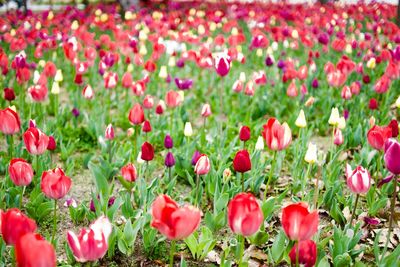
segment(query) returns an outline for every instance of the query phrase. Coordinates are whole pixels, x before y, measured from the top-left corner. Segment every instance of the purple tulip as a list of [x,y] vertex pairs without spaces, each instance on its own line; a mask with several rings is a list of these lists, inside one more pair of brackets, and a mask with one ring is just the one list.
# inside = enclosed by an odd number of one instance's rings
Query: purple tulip
[[265,62],[266,66],[272,66],[274,62],[273,63],[273,59],[269,56],[265,59]]
[[185,65],[185,63],[183,59],[178,59],[176,63],[176,66],[179,68],[183,68]]
[[312,83],[312,87],[316,89],[317,88],[319,87],[319,83],[317,79],[313,79]]
[[285,62],[283,60],[279,60],[277,66],[278,68],[283,69],[285,66]]
[[200,152],[196,150],[193,155],[192,158],[191,162],[193,166],[196,165],[197,162],[201,155],[201,154]]
[[380,223],[379,219],[375,218],[367,217],[367,216],[363,218],[365,223],[369,225],[378,225]]
[[[114,197],[110,197],[109,201],[108,202],[108,207],[111,207],[114,203],[116,198]],[[92,201],[91,199],[90,206],[90,210],[93,212],[97,211],[96,210],[94,203],[93,199]],[[98,196],[97,198],[99,201],[100,197],[100,196]]]
[[168,134],[167,134],[164,140],[164,144],[165,148],[170,149],[173,147],[173,141],[170,135]]
[[183,90],[187,90],[191,88],[193,84],[193,81],[190,79],[182,79],[176,78],[174,79],[176,86],[179,88],[177,89]]
[[324,45],[327,45],[329,42],[329,38],[328,34],[324,33],[323,33],[319,35],[318,38],[318,42]]
[[172,153],[170,152],[169,151],[166,155],[165,160],[165,166],[169,168],[173,167],[175,164],[175,159]]
[[80,115],[80,111],[76,108],[73,108],[72,111],[72,113],[74,117],[78,117]]
[[387,140],[385,144],[385,151],[384,158],[386,167],[389,171],[395,175],[399,175],[400,173],[400,160],[399,162],[400,154],[400,146],[399,142],[395,139],[391,138],[392,139]]

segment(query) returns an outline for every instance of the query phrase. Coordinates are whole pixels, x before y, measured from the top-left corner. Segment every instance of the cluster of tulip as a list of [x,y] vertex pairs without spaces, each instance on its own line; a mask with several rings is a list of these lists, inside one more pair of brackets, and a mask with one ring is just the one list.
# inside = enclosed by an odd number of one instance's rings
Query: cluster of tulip
[[[400,248],[393,237],[400,170],[399,116],[400,98],[397,88],[400,75],[400,30],[392,21],[395,15],[394,6],[375,3],[358,5],[265,3],[239,4],[185,3],[171,1],[164,7],[129,8],[124,14],[113,4],[88,5],[84,11],[70,6],[58,11],[30,12],[7,12],[0,19],[0,80],[5,86],[0,104],[0,148],[0,186],[0,265],[14,262],[19,266],[49,266],[100,261],[106,265],[119,264],[119,255],[125,255],[129,265],[140,265],[140,258],[166,261],[165,248],[169,248],[171,267],[178,253],[183,267],[191,260],[194,266],[205,258],[223,266],[246,266],[255,245],[263,252],[259,264],[279,265],[285,262],[298,266],[351,266],[357,262],[383,266],[394,266],[400,256]],[[63,234],[60,225],[68,221],[81,229],[78,235],[70,228]],[[373,253],[362,244],[370,238],[375,238]],[[376,232],[378,227],[388,230],[385,243]],[[147,257],[130,257],[134,251]],[[227,224],[231,231],[221,231]]]

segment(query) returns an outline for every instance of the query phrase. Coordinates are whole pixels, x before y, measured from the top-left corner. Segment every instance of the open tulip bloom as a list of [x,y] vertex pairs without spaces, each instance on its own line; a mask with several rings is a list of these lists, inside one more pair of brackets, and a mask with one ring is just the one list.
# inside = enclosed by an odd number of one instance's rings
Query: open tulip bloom
[[[40,1],[23,12],[25,0],[16,0],[23,6],[9,9],[8,0],[3,0],[0,9],[0,227],[0,266],[51,267],[58,265],[164,265],[177,259],[184,266],[221,265],[242,267],[255,261],[262,266],[399,266],[400,250],[397,239],[400,162],[399,124],[400,103],[400,9],[390,1],[325,1],[183,1],[179,0],[85,1],[45,8]],[[66,226],[69,233],[60,233]]]

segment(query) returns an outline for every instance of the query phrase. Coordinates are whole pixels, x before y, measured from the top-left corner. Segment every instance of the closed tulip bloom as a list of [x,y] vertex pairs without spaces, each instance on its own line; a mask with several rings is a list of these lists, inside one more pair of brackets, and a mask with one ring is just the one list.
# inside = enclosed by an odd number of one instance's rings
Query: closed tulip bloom
[[28,88],[28,92],[33,101],[38,102],[42,102],[46,100],[47,99],[48,91],[47,87],[45,85],[41,85],[37,84]]
[[105,138],[108,140],[113,140],[115,136],[114,132],[114,128],[113,128],[112,124],[109,124],[106,129],[105,132]]
[[197,163],[197,162],[201,156],[201,153],[200,152],[196,150],[193,155],[192,158],[191,163],[194,167]]
[[334,133],[334,144],[338,146],[342,144],[343,144],[344,140],[343,135],[341,129],[337,128],[335,128]]
[[369,144],[374,148],[378,150],[383,150],[385,145],[385,143],[388,139],[392,137],[392,131],[391,127],[387,126],[381,126],[375,125],[368,131],[367,135],[367,139]]
[[251,131],[249,127],[247,126],[242,126],[240,130],[239,137],[240,140],[244,142],[249,140],[251,136]]
[[308,144],[308,148],[305,156],[304,159],[307,163],[313,164],[314,163],[317,161],[317,145],[315,143],[311,142]]
[[204,104],[202,108],[201,114],[203,117],[207,117],[211,115],[212,114],[210,105],[208,104]]
[[392,173],[396,175],[400,175],[400,159],[399,161],[400,155],[400,145],[399,143],[396,139],[392,138],[385,142],[385,152],[384,156],[385,164],[386,168]]
[[152,128],[150,122],[147,120],[145,120],[142,127],[142,131],[146,133],[151,132]]
[[317,232],[318,228],[318,222],[319,220],[317,211],[309,212],[306,203],[302,203],[291,204],[282,209],[282,213],[281,222],[284,230],[286,234],[290,240],[299,241],[308,240]]
[[28,233],[21,237],[17,242],[15,246],[15,254],[16,258],[17,266],[46,267],[56,267],[56,255],[55,250],[52,245],[41,236],[41,235],[33,233]]
[[237,172],[243,173],[248,171],[251,170],[251,162],[250,157],[248,151],[244,149],[237,152],[234,158],[233,163],[234,170]]
[[15,95],[14,89],[12,88],[4,88],[4,99],[8,101],[12,101],[15,100],[16,96]]
[[295,244],[289,253],[289,257],[293,266],[294,265],[296,264],[296,253],[298,250],[298,263],[305,267],[314,267],[317,259],[317,247],[314,241],[310,240],[305,240]]
[[82,93],[82,94],[84,98],[89,100],[93,98],[94,96],[94,92],[93,88],[89,85],[87,85],[83,88]]
[[165,161],[165,166],[169,168],[174,166],[175,164],[175,159],[172,153],[173,152],[169,152],[166,154]]
[[228,209],[227,213],[229,226],[234,233],[245,236],[250,236],[256,233],[259,229],[263,221],[263,214],[259,204],[254,196],[250,193],[239,193],[230,201],[228,205]]
[[208,156],[204,154],[202,154],[198,159],[195,165],[195,166],[194,170],[197,175],[204,175],[208,173],[210,169],[210,162]]
[[392,132],[392,137],[395,138],[399,135],[399,125],[397,120],[393,119],[393,121],[392,119],[388,126],[391,128]]
[[153,108],[154,104],[154,100],[153,96],[149,95],[146,95],[143,101],[143,106],[145,109],[149,109]]
[[256,143],[255,148],[257,150],[263,150],[264,148],[264,144],[263,137],[259,136]]
[[292,138],[291,131],[289,127],[286,122],[282,124],[275,118],[270,118],[267,123],[263,126],[263,130],[262,134],[265,140],[268,147],[272,150],[277,150],[279,151],[284,149],[290,145]]
[[200,223],[201,217],[201,212],[198,208],[188,205],[181,207],[167,195],[161,195],[156,198],[151,207],[151,211],[152,217],[151,226],[156,229],[170,240],[181,240],[186,238],[192,234],[198,227]]
[[168,134],[167,134],[164,140],[164,147],[167,149],[171,149],[173,146],[173,141],[170,135]]
[[39,155],[44,153],[47,149],[49,141],[49,137],[45,134],[39,129],[37,128],[31,127],[23,134],[23,138],[26,148],[30,154],[35,155]]
[[57,147],[55,139],[53,136],[49,136],[49,140],[47,148],[47,150],[52,151],[54,151]]
[[108,240],[110,235],[112,231],[112,225],[106,217],[102,216],[94,222],[87,228],[82,229],[78,235],[71,231],[67,231],[67,241],[70,248],[77,262],[82,262],[95,261],[103,257],[106,253],[108,249]]
[[154,149],[152,145],[150,143],[146,142],[144,143],[143,144],[141,150],[141,159],[145,161],[149,161],[153,160],[154,156]]
[[352,192],[356,194],[367,193],[370,187],[371,183],[371,178],[367,170],[361,166],[359,166],[355,169],[353,171],[351,167],[349,164],[346,164],[346,181],[349,188]]
[[335,107],[336,108],[332,108],[330,117],[328,122],[330,125],[337,126],[339,122],[340,117],[338,109]]
[[302,128],[306,127],[307,124],[304,111],[305,110],[301,109],[299,114],[295,122],[295,124],[297,127]]
[[122,167],[121,170],[121,174],[124,179],[129,182],[133,182],[136,180],[137,176],[137,172],[136,168],[132,163],[128,163],[128,164]]
[[184,135],[187,137],[189,137],[193,135],[193,130],[190,122],[186,122],[185,124],[184,131]]
[[20,186],[26,186],[30,184],[32,180],[34,175],[33,171],[32,166],[23,159],[19,158],[16,158],[11,160],[8,170],[9,172],[10,178],[15,185]]
[[1,212],[1,234],[3,239],[7,245],[15,245],[18,240],[27,233],[31,233],[35,232],[37,227],[35,221],[31,219],[24,214],[17,208],[12,208],[5,212]]
[[134,125],[138,125],[144,122],[145,118],[144,119],[144,114],[143,109],[141,105],[137,103],[137,105],[136,103],[130,111],[128,117],[130,122]]
[[230,65],[229,56],[221,53],[222,54],[217,55],[216,59],[215,57],[215,62],[214,66],[216,71],[218,75],[222,77],[226,76],[229,72],[230,68]]
[[183,101],[182,95],[177,92],[172,90],[171,90],[166,93],[165,101],[166,105],[170,108],[174,108],[180,105]]
[[21,125],[19,116],[17,112],[10,108],[7,108],[3,110],[0,110],[0,130],[3,134],[8,135],[12,135],[17,133],[20,131]]
[[41,180],[41,189],[45,196],[52,199],[60,199],[62,198],[69,192],[72,182],[70,178],[66,176],[61,168],[56,168],[54,169],[43,172]]

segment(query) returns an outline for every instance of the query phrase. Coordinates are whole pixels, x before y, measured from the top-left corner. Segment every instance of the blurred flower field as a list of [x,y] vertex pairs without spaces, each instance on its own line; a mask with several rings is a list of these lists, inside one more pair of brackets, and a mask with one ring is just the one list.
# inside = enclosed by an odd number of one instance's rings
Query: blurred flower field
[[381,3],[346,5],[339,3],[319,4],[178,2],[170,1],[137,6],[124,10],[117,4],[91,4],[82,9],[68,6],[63,9],[31,12],[8,11],[0,16],[0,80],[2,85],[0,103],[0,265],[32,267],[79,266],[400,266],[399,198],[400,158],[399,128],[400,108],[400,29],[395,23],[397,6]]

